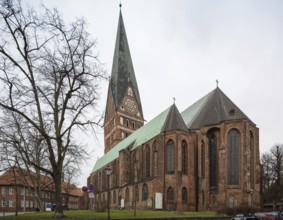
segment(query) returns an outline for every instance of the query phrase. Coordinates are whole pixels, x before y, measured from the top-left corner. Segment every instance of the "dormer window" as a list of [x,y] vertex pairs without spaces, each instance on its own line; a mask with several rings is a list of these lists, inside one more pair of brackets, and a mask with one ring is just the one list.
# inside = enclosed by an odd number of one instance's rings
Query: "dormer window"
[[235,114],[235,109],[231,109],[229,112],[230,117],[231,116],[234,116]]

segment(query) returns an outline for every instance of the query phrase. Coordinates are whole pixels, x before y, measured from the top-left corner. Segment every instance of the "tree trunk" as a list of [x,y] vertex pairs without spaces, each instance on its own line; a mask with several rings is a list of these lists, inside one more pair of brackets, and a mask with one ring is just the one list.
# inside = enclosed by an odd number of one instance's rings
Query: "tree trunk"
[[64,217],[63,208],[63,200],[62,195],[61,178],[61,174],[60,172],[56,172],[53,178],[55,186],[55,202],[56,206],[55,211],[55,218],[60,218]]

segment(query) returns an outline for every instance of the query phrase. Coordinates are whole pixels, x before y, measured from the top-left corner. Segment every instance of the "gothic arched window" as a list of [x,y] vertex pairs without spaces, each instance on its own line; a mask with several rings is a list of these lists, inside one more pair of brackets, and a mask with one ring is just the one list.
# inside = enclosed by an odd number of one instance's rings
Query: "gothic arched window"
[[209,178],[210,190],[214,191],[217,190],[217,142],[216,137],[214,134],[210,134],[208,138],[209,146]]
[[240,134],[238,130],[234,129],[233,129],[229,131],[228,136],[228,165],[227,169],[228,177],[228,185],[238,185],[239,183],[239,165],[240,141]]
[[253,190],[254,186],[254,157],[255,159],[254,152],[254,137],[252,132],[250,130],[250,175],[251,187]]
[[201,174],[202,178],[205,178],[205,146],[203,140],[201,143]]
[[181,153],[182,161],[182,174],[187,174],[187,153],[188,155],[187,151],[188,153],[187,147],[187,143],[184,139],[182,142],[182,155]]
[[135,197],[136,201],[139,201],[139,194],[138,185],[136,185],[135,188]]
[[175,149],[174,142],[171,140],[170,139],[167,143],[167,173],[170,174],[174,174],[175,168]]
[[146,157],[145,156],[146,160],[146,177],[150,177],[150,149],[149,145],[147,145],[145,151],[146,149],[146,153],[145,155]]
[[113,191],[113,202],[115,205],[116,201],[116,191]]
[[152,175],[157,176],[158,174],[158,147],[156,143],[156,142],[155,140],[153,144],[154,154],[154,160],[153,165],[154,163],[153,167],[154,165],[154,172],[153,170],[154,174]]
[[142,199],[143,201],[147,201],[148,197],[148,189],[147,184],[143,184],[142,193]]
[[184,186],[182,189],[182,204],[186,204],[187,202],[187,190]]
[[167,203],[174,203],[174,192],[172,187],[169,187],[167,191]]
[[130,172],[131,172],[130,176],[131,180],[129,181],[133,182],[135,181],[136,173],[136,152],[134,152],[136,151],[132,152],[131,157],[131,167]]
[[125,202],[129,202],[129,190],[130,189],[126,188],[125,193]]

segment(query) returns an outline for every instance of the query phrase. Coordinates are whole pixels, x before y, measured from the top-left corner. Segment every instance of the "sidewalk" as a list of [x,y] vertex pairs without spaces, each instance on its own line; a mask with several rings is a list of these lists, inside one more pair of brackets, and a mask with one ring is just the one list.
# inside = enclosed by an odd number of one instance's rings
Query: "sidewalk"
[[[0,218],[4,216],[10,216],[15,215],[15,212],[0,212]],[[32,213],[34,212],[18,212],[18,215],[23,214]]]

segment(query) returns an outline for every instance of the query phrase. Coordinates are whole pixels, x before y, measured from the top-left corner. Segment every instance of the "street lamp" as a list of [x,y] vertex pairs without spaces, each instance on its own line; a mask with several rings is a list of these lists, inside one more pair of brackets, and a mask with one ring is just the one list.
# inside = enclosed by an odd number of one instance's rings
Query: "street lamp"
[[110,169],[109,164],[106,168],[105,173],[106,171],[108,185],[107,190],[107,196],[108,210],[108,220],[110,220],[110,209],[109,200],[110,200],[109,196],[110,182],[111,168]]
[[251,212],[253,212],[253,194],[254,190],[252,189],[250,189],[251,199]]

